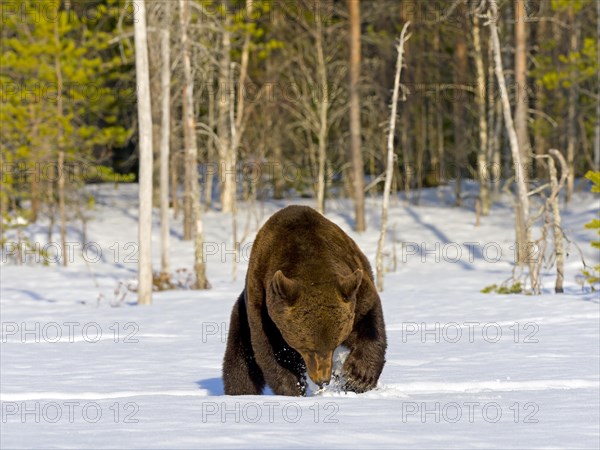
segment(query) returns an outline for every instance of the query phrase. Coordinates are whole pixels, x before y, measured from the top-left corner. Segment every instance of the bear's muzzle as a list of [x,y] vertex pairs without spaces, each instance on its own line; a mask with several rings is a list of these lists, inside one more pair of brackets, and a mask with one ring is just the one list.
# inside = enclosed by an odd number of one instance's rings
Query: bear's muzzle
[[329,383],[332,373],[333,350],[328,352],[313,352],[301,353],[306,365],[308,374],[312,381],[320,387]]

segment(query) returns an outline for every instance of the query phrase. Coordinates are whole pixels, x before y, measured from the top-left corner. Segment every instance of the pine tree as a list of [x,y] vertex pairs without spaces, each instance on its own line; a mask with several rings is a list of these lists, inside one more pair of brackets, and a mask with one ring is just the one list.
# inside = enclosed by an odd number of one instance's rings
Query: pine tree
[[[119,106],[116,90],[110,88],[120,77],[121,60],[111,49],[112,32],[103,30],[104,19],[110,15],[116,1],[109,1],[98,5],[96,11],[81,15],[66,2],[62,5],[52,0],[20,0],[13,3],[15,14],[6,14],[3,18],[2,37],[3,49],[0,61],[0,83],[2,87],[0,118],[3,138],[0,143],[5,171],[0,202],[2,212],[6,213],[9,204],[17,204],[22,200],[31,200],[30,220],[35,220],[41,203],[47,205],[49,214],[53,214],[58,183],[66,183],[65,190],[71,191],[88,178],[100,176],[101,168],[95,165],[94,151],[122,145],[128,136],[128,130],[120,124],[117,115]],[[45,11],[44,15],[26,15],[22,11]],[[68,197],[67,203],[81,199]]]

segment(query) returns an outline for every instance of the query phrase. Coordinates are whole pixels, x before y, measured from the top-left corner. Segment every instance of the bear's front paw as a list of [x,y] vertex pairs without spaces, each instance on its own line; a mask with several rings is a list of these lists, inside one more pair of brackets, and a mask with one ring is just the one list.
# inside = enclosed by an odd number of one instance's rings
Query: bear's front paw
[[350,391],[358,393],[362,393],[370,390],[376,387],[377,383],[377,377],[369,366],[363,361],[348,358],[348,359],[344,365],[343,376],[345,380],[344,389],[346,391]]
[[288,396],[305,396],[306,394],[308,385],[305,377],[301,377],[299,378],[291,374],[280,374],[269,384],[274,394]]

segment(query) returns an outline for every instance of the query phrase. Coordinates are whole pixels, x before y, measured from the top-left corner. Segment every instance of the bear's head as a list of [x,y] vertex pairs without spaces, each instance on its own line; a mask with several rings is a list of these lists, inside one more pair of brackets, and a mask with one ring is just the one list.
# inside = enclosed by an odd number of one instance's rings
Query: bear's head
[[336,348],[347,339],[352,330],[355,316],[356,296],[362,281],[363,271],[359,269],[349,275],[339,276],[330,281],[313,283],[286,277],[280,270],[275,273],[267,290],[267,307],[269,315],[288,344],[300,353],[305,362],[308,374],[314,383],[320,386],[329,382],[332,373],[333,353]]

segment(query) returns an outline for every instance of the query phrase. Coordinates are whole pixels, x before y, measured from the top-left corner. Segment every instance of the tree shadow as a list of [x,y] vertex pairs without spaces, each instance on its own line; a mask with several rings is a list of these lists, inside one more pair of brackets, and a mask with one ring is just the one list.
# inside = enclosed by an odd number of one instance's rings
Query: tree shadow
[[[446,234],[433,224],[423,221],[420,216],[414,208],[410,207],[404,207],[407,214],[413,218],[415,222],[431,232],[438,240],[441,245],[444,245],[453,243]],[[458,259],[457,263],[467,270],[474,270],[474,266],[467,262]],[[476,246],[472,248],[474,257],[478,259],[484,259],[483,255],[480,249]],[[422,254],[422,249],[419,249]]]
[[32,300],[37,301],[44,301],[50,303],[54,303],[57,301],[55,300],[46,298],[31,290],[25,289],[7,288],[3,288],[3,291],[6,292],[10,291],[17,292],[23,294],[28,297]]

